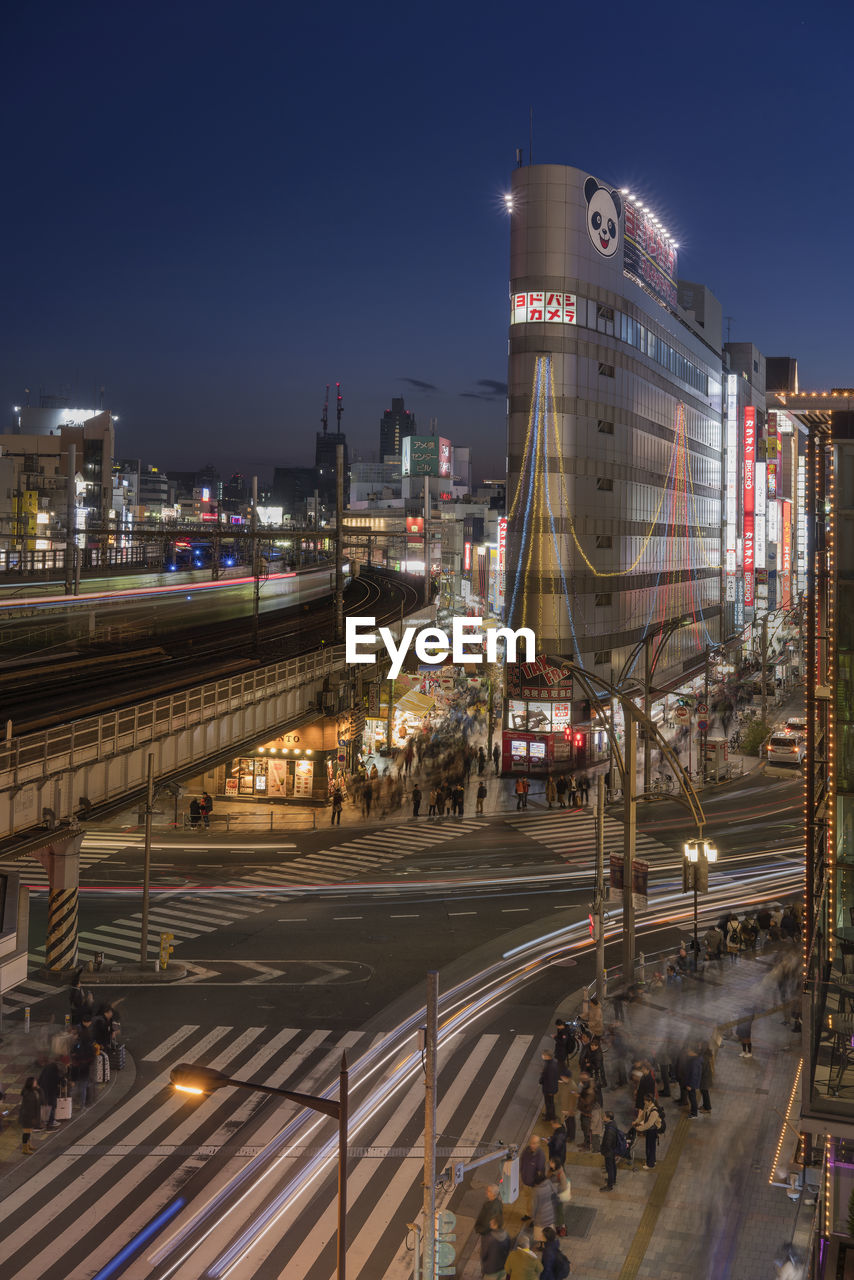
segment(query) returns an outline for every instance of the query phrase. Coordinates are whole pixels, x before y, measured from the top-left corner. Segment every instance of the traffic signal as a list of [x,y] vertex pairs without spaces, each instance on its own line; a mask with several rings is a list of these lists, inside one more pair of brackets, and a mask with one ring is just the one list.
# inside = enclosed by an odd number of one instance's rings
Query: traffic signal
[[565,742],[570,742],[572,739],[572,730],[570,725],[565,725],[563,730],[563,734]]
[[174,937],[173,933],[164,932],[160,934],[160,945],[159,966],[161,970],[167,970],[169,959],[175,948],[170,944]]
[[596,930],[594,917],[592,913],[588,913],[589,933],[590,940],[595,940]]
[[574,735],[574,746],[578,749],[583,748],[584,744],[584,732],[576,732]]
[[520,1162],[518,1157],[513,1159],[507,1160],[503,1163],[502,1172],[498,1182],[500,1198],[503,1204],[512,1204],[518,1199],[520,1191]]

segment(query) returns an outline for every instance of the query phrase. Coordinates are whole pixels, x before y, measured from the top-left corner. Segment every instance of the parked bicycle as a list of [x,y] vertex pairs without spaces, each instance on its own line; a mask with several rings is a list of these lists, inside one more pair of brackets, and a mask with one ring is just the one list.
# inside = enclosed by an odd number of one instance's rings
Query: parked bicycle
[[670,794],[673,790],[673,779],[671,775],[663,773],[654,778],[651,788],[652,795],[657,797]]
[[736,750],[741,746],[742,735],[740,730],[736,730],[729,738],[729,746],[731,750]]

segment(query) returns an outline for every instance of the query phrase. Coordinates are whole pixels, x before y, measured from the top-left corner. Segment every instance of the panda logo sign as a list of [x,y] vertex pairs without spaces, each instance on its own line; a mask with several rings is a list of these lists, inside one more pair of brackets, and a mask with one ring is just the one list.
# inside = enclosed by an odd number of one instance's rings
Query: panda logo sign
[[618,192],[603,186],[593,177],[588,177],[584,185],[584,192],[587,203],[587,231],[592,243],[600,255],[607,258],[614,257],[619,245],[619,223],[623,207],[622,199]]

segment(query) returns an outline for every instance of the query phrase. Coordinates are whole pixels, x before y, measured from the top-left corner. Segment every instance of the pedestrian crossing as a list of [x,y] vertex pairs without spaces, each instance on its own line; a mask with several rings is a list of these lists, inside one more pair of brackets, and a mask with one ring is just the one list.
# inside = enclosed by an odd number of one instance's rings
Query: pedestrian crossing
[[[506,821],[514,828],[526,834],[566,860],[595,859],[596,851],[595,812],[591,809],[558,809],[538,814],[529,812],[508,817]],[[607,815],[604,821],[604,848],[606,859],[610,852],[619,853],[623,851],[624,825]],[[639,857],[673,856],[673,849],[638,830],[636,836],[636,852]]]
[[[287,1101],[225,1088],[207,1097],[183,1099],[168,1086],[170,1068],[182,1061],[203,1065],[237,1078],[314,1094],[335,1089],[342,1052],[350,1059],[350,1098],[347,1273],[350,1280],[401,1280],[412,1273],[412,1258],[401,1248],[422,1199],[424,1086],[414,1040],[403,1047],[415,1066],[379,1106],[378,1090],[397,1074],[400,1055],[382,1035],[289,1027],[203,1025],[195,1023],[168,1030],[161,1040],[139,1049],[134,1088],[74,1141],[78,1116],[63,1126],[72,1143],[49,1160],[50,1137],[41,1164],[38,1151],[28,1169],[31,1178],[0,1201],[5,1280],[67,1280],[68,1275],[121,1275],[129,1280],[168,1275],[176,1280],[195,1280],[227,1274],[234,1280],[333,1280],[335,1273],[335,1162],[320,1166],[317,1151],[336,1136],[336,1125]],[[439,1051],[438,1167],[496,1148],[507,1108],[522,1086],[536,1091],[540,1036],[508,1032],[453,1039]],[[227,1267],[222,1257],[245,1231],[246,1240]],[[33,1231],[31,1223],[50,1220],[51,1231]],[[376,1072],[387,1041],[389,1065]],[[110,1266],[124,1250],[122,1264]]]
[[377,830],[331,846],[315,853],[300,856],[280,866],[271,866],[226,882],[230,886],[301,886],[312,883],[335,883],[377,872],[381,867],[482,829],[486,821],[448,818],[441,823],[417,825],[413,823]]
[[[176,949],[181,943],[203,937],[220,929],[247,919],[271,907],[269,898],[251,895],[230,896],[226,899],[218,896],[213,901],[206,895],[183,895],[155,901],[149,912],[148,927],[148,953],[152,960],[159,950],[161,933],[171,933],[173,937],[171,944]],[[84,965],[98,953],[102,953],[104,965],[136,964],[139,960],[142,923],[142,912],[137,912],[88,930],[79,930],[79,964]],[[45,962],[45,945],[30,951],[31,965],[42,966]]]
[[[22,883],[32,889],[46,891],[49,887],[48,874],[37,860],[27,855],[14,859],[10,858],[0,859],[0,874],[14,873],[20,876]],[[110,856],[114,851],[113,843],[88,843],[85,837],[80,854],[80,881],[84,882],[87,870]]]

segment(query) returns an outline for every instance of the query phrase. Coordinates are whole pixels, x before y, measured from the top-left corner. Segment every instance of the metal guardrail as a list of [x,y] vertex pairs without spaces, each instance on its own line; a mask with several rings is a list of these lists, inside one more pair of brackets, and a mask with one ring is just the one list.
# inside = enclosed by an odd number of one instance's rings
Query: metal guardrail
[[345,647],[337,645],[165,696],[113,711],[52,727],[0,743],[0,783],[1,787],[18,786],[84,765],[107,761],[147,743],[306,685],[345,667]]

